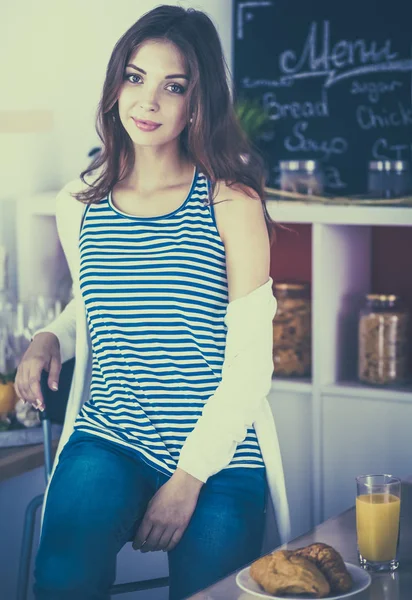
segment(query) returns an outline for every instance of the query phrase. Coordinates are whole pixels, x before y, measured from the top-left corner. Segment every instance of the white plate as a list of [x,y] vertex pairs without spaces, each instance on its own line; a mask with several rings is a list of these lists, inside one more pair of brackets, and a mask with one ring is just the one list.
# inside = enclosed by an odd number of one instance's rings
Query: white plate
[[[236,582],[239,587],[250,594],[260,598],[269,598],[273,600],[313,600],[313,595],[306,595],[302,594],[294,596],[291,595],[277,596],[272,595],[264,591],[258,583],[249,574],[250,567],[246,567],[239,572],[236,578]],[[353,580],[353,586],[349,592],[333,596],[329,595],[324,600],[340,600],[357,594],[369,587],[371,583],[371,577],[369,573],[361,567],[345,562],[345,564]]]

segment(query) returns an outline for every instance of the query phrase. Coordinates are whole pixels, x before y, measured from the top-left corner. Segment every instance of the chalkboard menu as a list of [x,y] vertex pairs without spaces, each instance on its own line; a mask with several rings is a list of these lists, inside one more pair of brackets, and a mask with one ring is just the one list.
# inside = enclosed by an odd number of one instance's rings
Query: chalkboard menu
[[326,173],[327,192],[340,195],[366,193],[368,162],[372,160],[412,160],[412,0],[347,0],[340,2],[329,0],[296,0],[248,1],[234,0],[234,76],[236,97],[257,98],[270,114],[270,128],[260,136],[257,144],[267,162],[269,173],[268,186],[279,187],[279,160],[320,160]]

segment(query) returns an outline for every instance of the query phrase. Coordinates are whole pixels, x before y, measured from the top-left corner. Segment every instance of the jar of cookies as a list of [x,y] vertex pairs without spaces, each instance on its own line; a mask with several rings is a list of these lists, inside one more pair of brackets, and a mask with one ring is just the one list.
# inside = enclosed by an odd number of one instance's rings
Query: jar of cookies
[[277,312],[273,321],[273,351],[274,375],[282,377],[309,376],[311,371],[311,309],[310,286],[308,283],[285,282],[274,283],[274,294],[278,303]]
[[409,316],[402,304],[399,297],[394,295],[367,294],[366,303],[360,314],[359,327],[359,345],[358,374],[360,381],[375,385],[402,384],[408,377],[408,340]]

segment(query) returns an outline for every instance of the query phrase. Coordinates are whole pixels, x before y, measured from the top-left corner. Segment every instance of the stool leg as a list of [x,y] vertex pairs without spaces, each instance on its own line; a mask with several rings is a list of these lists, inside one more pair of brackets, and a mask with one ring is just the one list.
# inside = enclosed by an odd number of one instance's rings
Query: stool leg
[[51,424],[50,420],[46,418],[42,420],[43,435],[44,447],[44,455],[45,465],[44,463],[45,471],[45,480],[47,485],[51,474],[52,468],[52,441]]
[[36,513],[38,509],[43,503],[44,495],[42,494],[32,499],[27,508],[25,513],[25,517],[22,540],[19,568],[17,587],[17,600],[26,600],[29,579],[29,575],[31,560],[34,535],[35,521]]

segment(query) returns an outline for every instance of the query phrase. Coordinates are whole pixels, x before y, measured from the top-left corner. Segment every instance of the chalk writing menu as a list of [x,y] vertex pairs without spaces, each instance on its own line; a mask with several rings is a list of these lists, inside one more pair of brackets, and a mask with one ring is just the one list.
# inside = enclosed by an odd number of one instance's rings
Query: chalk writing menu
[[411,0],[346,0],[342,2],[327,0],[298,0],[246,1],[234,0],[234,76],[236,96],[257,98],[270,114],[271,127],[259,137],[258,144],[269,166],[268,186],[279,187],[279,161],[307,158],[321,161],[326,175],[326,192],[342,195],[367,192],[367,173],[369,160],[412,160],[412,5]]

